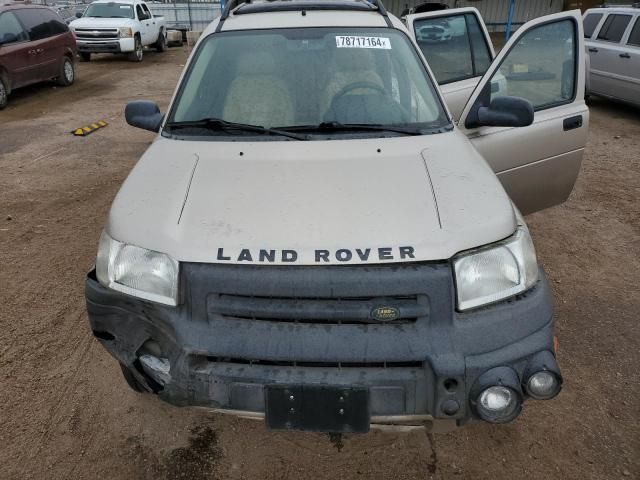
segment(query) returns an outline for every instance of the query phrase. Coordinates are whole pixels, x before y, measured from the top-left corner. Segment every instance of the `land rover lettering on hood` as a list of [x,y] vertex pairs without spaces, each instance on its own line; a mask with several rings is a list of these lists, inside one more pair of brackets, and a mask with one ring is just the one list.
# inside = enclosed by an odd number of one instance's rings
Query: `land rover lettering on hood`
[[[455,97],[458,121],[454,122],[428,63],[405,26],[377,0],[251,1],[231,0],[220,17],[206,29],[191,55],[166,114],[152,101],[134,101],[125,106],[128,124],[158,133],[115,197],[99,242],[96,265],[86,278],[86,298],[92,332],[120,364],[126,382],[136,391],[154,394],[176,406],[198,406],[263,420],[268,428],[338,433],[368,431],[372,424],[459,426],[475,420],[501,424],[516,419],[527,400],[549,400],[561,392],[562,378],[556,359],[551,293],[523,216],[565,201],[580,169],[589,115],[584,103],[584,51],[579,11],[539,18],[522,26],[487,68],[460,108],[460,94]],[[523,73],[544,71],[551,80],[542,88]],[[447,16],[468,15],[470,9],[448,9]],[[464,29],[445,39],[454,43]]]

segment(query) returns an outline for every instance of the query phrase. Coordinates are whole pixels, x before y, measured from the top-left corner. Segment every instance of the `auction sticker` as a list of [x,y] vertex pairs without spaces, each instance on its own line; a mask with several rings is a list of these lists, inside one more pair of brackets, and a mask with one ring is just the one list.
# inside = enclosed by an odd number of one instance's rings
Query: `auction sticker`
[[390,39],[387,37],[352,36],[336,36],[336,42],[337,48],[355,48],[378,49],[391,49]]

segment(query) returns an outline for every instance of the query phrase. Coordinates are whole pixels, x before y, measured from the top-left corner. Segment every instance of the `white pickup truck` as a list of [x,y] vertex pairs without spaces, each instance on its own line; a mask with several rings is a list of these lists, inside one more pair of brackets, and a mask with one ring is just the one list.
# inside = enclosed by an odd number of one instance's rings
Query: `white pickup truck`
[[99,0],[90,4],[83,14],[78,12],[78,18],[69,25],[76,35],[78,50],[82,61],[89,61],[92,53],[127,53],[130,61],[142,62],[144,46],[154,46],[159,53],[166,49],[166,30],[164,17],[153,15],[145,3],[138,0]]

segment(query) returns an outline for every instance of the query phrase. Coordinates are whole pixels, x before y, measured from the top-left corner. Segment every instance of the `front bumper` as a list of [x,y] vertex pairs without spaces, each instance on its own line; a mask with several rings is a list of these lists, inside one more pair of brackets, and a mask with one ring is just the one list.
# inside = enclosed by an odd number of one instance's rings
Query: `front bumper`
[[135,47],[133,38],[122,38],[120,39],[98,40],[77,40],[77,45],[79,53],[125,53],[134,51]]
[[[100,285],[91,271],[86,281],[86,298],[91,328],[104,347],[145,386],[169,403],[182,406],[197,406],[229,411],[243,416],[262,417],[265,407],[265,386],[274,384],[295,385],[363,386],[368,388],[372,423],[422,424],[429,419],[449,420],[461,424],[476,417],[470,397],[474,384],[482,374],[495,367],[511,367],[522,381],[533,358],[553,352],[552,309],[550,291],[542,271],[538,285],[525,294],[504,302],[465,313],[455,312],[454,290],[450,264],[440,263],[405,266],[325,267],[316,273],[320,267],[257,267],[187,264],[181,266],[182,304],[174,308],[142,300],[113,291]],[[361,298],[365,295],[396,295],[407,292],[416,293],[426,312],[412,323],[391,324],[309,323],[222,315],[218,307],[221,296],[233,294],[246,299],[269,296],[276,305],[283,297],[316,298],[328,295]],[[155,341],[170,364],[170,379],[162,385],[151,379],[139,362],[147,340]],[[458,410],[451,413],[451,400],[458,404]]]

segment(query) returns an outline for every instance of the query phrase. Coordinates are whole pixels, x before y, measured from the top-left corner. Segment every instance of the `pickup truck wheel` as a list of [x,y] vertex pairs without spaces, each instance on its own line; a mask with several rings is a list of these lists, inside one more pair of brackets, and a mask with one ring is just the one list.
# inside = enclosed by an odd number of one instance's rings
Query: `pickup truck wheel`
[[139,37],[136,36],[135,39],[134,47],[134,51],[128,54],[128,58],[130,61],[137,62],[141,62],[143,58],[143,46]]
[[8,89],[4,79],[1,75],[0,78],[0,110],[1,110],[6,107],[6,106],[8,102]]
[[158,53],[161,53],[165,51],[167,46],[167,41],[166,34],[164,30],[161,30],[155,46]]
[[131,371],[124,365],[120,363],[121,370],[124,378],[127,383],[131,389],[138,393],[142,393],[146,391],[142,385],[138,381]]
[[69,86],[73,84],[75,79],[75,67],[73,62],[67,57],[65,57],[63,62],[61,68],[60,74],[56,80],[58,85],[63,86]]
[[88,53],[82,52],[79,54],[81,61],[85,62],[89,62],[91,58],[91,53]]

